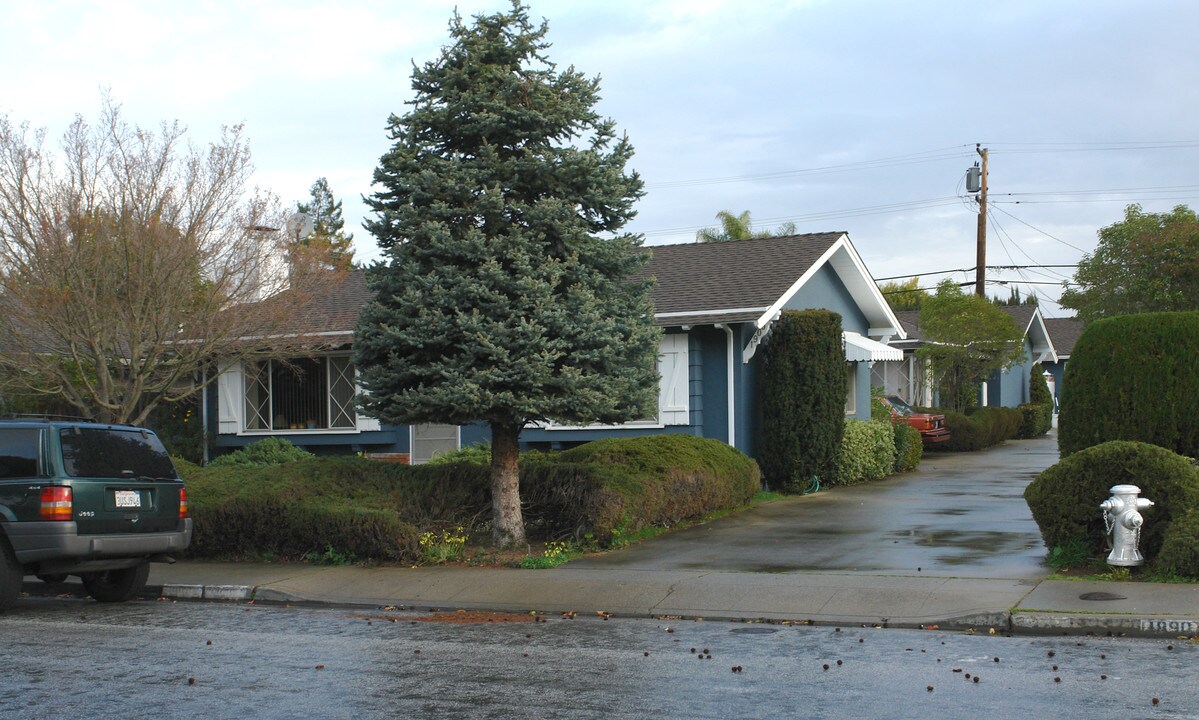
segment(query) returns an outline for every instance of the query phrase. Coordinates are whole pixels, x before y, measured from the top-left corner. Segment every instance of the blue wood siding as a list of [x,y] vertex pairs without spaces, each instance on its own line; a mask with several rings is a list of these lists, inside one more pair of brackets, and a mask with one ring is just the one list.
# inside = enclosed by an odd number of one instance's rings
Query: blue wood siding
[[1030,393],[1029,386],[1029,379],[1033,362],[1031,342],[1027,337],[1024,342],[1024,358],[1005,370],[992,374],[988,380],[987,401],[988,406],[1016,407],[1021,404],[1029,402]]
[[801,310],[806,309],[826,309],[839,313],[842,318],[842,329],[866,335],[869,328],[869,323],[852,296],[832,267],[826,264],[815,273],[786,305],[785,309]]

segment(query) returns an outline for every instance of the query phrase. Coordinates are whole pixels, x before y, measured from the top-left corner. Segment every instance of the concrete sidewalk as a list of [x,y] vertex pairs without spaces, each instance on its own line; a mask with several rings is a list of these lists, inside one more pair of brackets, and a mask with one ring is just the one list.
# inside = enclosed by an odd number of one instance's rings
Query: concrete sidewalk
[[[469,609],[521,612],[604,612],[618,616],[790,621],[987,632],[1037,634],[1091,633],[1174,638],[1199,635],[1199,585],[814,573],[761,573],[586,569],[529,570],[498,568],[329,567],[300,564],[252,564],[187,561],[171,565],[153,565],[147,596],[181,599],[323,604],[341,606],[401,607],[415,611]],[[52,585],[30,581],[25,588],[30,593],[82,592],[77,582]]]

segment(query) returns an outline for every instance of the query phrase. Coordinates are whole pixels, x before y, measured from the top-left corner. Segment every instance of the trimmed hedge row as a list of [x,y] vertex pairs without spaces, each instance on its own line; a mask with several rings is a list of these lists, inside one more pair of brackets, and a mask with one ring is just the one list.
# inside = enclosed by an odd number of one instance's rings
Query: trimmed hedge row
[[1199,312],[1145,313],[1101,319],[1089,324],[1075,345],[1066,368],[1062,386],[1059,444],[1063,457],[1109,440],[1134,440],[1155,444],[1189,457],[1199,456],[1199,414],[1195,410],[1195,390],[1199,385]]
[[[470,462],[415,466],[379,462],[357,457],[321,457],[269,467],[243,466],[201,468],[181,461],[178,469],[187,482],[195,532],[189,554],[195,557],[271,554],[292,559],[331,548],[343,555],[405,563],[420,560],[419,535],[428,529],[461,526],[482,531],[490,519],[490,482],[488,466]],[[527,528],[532,537],[557,538],[591,534],[597,542],[606,543],[616,534],[652,525],[667,525],[747,502],[760,488],[757,463],[721,442],[681,435],[661,436],[598,441],[558,455],[534,453],[522,459],[521,490]]]
[[1134,484],[1142,490],[1141,494],[1156,504],[1143,512],[1145,523],[1141,530],[1140,549],[1155,570],[1199,578],[1199,469],[1186,458],[1158,446],[1133,441],[1111,441],[1076,452],[1043,472],[1026,488],[1024,495],[1048,548],[1063,547],[1072,542],[1081,542],[1095,558],[1106,555],[1104,519],[1098,505],[1110,496],[1110,487],[1119,484]]
[[968,415],[950,410],[939,410],[945,415],[945,424],[951,434],[950,440],[931,445],[928,449],[940,451],[975,451],[996,445],[1008,439],[1016,437],[1024,418],[1023,412],[1017,409],[1001,407],[984,407],[975,409]]

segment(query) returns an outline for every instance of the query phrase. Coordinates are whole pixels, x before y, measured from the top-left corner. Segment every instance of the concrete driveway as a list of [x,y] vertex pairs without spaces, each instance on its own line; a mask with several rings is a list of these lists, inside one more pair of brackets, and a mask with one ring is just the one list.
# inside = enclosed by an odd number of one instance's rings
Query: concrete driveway
[[1048,572],[1042,561],[1047,551],[1021,493],[1036,474],[1058,461],[1056,432],[1034,440],[1012,440],[996,448],[974,453],[927,453],[917,471],[858,486],[829,488],[811,496],[795,497],[690,528],[622,550],[571,562],[564,569],[615,568],[646,570],[732,571],[785,573],[822,572],[1016,579],[1042,579]]

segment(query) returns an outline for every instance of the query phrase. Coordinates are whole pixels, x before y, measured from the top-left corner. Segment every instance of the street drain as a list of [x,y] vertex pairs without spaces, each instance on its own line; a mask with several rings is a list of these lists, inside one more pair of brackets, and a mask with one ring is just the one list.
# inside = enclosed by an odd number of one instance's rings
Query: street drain
[[1108,601],[1123,600],[1127,599],[1126,596],[1107,592],[1098,591],[1085,593],[1079,596],[1079,599],[1091,601]]
[[777,629],[768,627],[758,626],[753,626],[749,627],[737,628],[730,631],[731,633],[740,634],[769,634],[777,632]]

